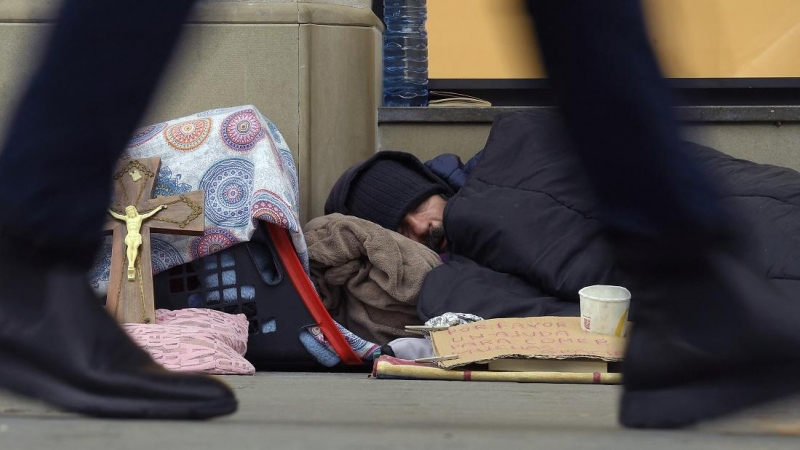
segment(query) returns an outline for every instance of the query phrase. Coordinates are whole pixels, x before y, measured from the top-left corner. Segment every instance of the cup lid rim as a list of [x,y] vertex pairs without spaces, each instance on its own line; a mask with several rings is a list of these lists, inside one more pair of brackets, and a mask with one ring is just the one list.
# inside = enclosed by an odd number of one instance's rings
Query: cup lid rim
[[[631,295],[630,291],[626,288],[622,286],[610,285],[590,285],[592,286],[587,286],[579,290],[579,296],[587,299],[594,300],[609,302],[619,302],[628,301],[631,299]],[[598,287],[607,288],[611,288],[620,289],[623,297],[602,297],[586,293],[587,289],[598,288]]]

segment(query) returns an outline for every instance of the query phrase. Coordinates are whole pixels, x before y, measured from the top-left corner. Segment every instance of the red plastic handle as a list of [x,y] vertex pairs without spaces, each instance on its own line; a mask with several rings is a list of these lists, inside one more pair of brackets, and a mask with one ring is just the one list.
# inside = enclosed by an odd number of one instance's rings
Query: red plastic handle
[[272,223],[267,223],[267,229],[290,279],[295,287],[306,307],[335,351],[346,365],[363,365],[364,363],[361,359],[353,350],[336,326],[332,318],[322,303],[311,281],[306,274],[299,260],[286,230]]

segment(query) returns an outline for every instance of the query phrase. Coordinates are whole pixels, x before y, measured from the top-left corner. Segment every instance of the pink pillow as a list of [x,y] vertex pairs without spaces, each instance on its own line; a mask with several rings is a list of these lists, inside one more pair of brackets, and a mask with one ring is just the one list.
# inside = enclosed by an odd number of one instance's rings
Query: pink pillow
[[156,310],[156,324],[124,324],[123,326],[136,343],[146,350],[154,360],[169,370],[185,372],[199,372],[213,374],[254,374],[255,368],[243,356],[246,351],[248,332],[248,323],[244,314],[232,315],[208,309],[185,309],[176,311]]
[[175,325],[197,327],[212,330],[217,334],[218,338],[232,348],[241,355],[246,354],[248,333],[248,320],[244,314],[229,314],[209,309],[192,308],[174,311],[162,309],[155,311],[156,323],[160,325]]

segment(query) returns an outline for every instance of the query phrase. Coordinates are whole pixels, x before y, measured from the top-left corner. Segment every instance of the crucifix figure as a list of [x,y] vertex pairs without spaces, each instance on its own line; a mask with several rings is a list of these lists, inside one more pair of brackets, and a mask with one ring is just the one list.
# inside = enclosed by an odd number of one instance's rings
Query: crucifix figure
[[150,232],[202,235],[204,230],[204,216],[203,211],[204,197],[202,191],[194,191],[174,196],[151,198],[160,165],[160,158],[122,161],[114,176],[115,196],[109,213],[115,219],[107,224],[106,229],[113,232],[111,264],[106,306],[120,323],[155,323],[154,308]]
[[161,205],[149,212],[144,214],[139,214],[135,206],[130,205],[125,208],[125,215],[118,214],[112,210],[108,210],[112,216],[126,223],[126,236],[124,241],[127,247],[126,255],[128,262],[128,272],[127,276],[128,280],[135,280],[135,262],[137,258],[138,250],[142,243],[142,238],[140,231],[143,221],[151,217],[162,209],[167,208],[167,205]]

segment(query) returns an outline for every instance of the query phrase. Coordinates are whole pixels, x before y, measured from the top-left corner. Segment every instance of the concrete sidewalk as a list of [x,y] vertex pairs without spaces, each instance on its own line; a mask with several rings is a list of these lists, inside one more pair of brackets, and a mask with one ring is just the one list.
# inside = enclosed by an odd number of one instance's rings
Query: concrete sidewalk
[[44,449],[83,450],[133,449],[139,450],[262,449],[460,449],[504,450],[511,448],[649,449],[699,448],[716,449],[800,449],[800,401],[788,402],[699,429],[678,431],[639,431],[620,428],[615,421],[619,388],[613,386],[383,380],[369,379],[366,374],[310,374],[260,373],[254,377],[225,377],[235,389],[241,403],[239,412],[226,418],[203,422],[168,422],[89,419],[52,410],[46,406],[0,393],[0,450]]

